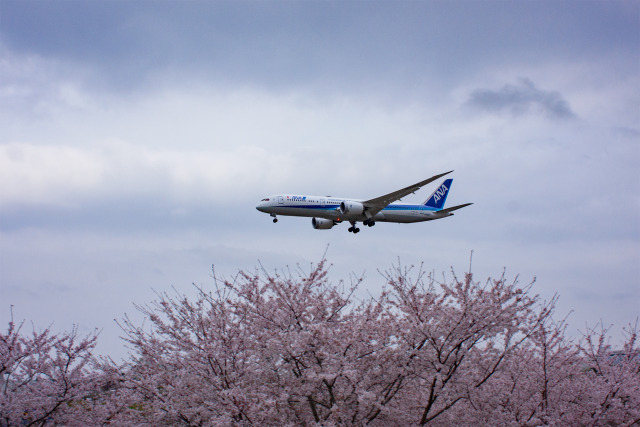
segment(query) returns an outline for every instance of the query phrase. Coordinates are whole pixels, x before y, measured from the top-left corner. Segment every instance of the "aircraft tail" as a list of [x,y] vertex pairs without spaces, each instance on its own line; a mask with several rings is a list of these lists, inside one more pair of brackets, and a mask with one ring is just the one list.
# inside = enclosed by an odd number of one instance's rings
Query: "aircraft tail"
[[453,179],[446,179],[434,192],[424,203],[425,206],[440,210],[443,208],[452,183]]

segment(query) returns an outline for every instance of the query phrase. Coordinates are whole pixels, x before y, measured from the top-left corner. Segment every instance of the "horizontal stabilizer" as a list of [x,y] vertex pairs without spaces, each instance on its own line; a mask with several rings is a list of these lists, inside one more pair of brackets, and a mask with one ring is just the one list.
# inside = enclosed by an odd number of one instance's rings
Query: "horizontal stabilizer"
[[438,211],[437,210],[437,214],[449,213],[456,210],[460,209],[473,204],[474,203],[467,203],[465,204],[459,205],[445,209]]

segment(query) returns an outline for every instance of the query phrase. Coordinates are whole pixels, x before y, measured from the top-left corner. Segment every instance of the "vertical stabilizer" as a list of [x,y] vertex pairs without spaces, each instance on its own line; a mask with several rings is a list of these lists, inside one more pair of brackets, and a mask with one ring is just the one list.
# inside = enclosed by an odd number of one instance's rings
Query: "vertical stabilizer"
[[435,209],[443,209],[445,202],[453,180],[451,179],[446,179],[434,192],[425,202],[424,205]]

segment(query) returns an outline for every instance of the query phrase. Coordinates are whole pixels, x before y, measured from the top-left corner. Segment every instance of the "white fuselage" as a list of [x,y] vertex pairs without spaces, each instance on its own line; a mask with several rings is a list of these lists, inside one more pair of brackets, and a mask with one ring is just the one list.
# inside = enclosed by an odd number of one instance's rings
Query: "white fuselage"
[[451,213],[441,213],[436,209],[424,205],[408,204],[396,202],[390,204],[370,218],[357,208],[346,212],[341,212],[340,207],[342,202],[348,206],[352,204],[356,206],[361,205],[362,200],[333,197],[284,194],[266,197],[256,206],[257,210],[274,215],[323,218],[338,222],[347,221],[360,221],[370,220],[384,222],[409,223],[427,221],[437,219],[451,215]]

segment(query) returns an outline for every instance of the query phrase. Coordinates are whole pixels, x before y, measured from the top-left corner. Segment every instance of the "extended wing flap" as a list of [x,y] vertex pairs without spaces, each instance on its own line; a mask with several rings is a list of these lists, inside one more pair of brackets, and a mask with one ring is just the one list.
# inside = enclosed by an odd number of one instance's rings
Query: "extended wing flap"
[[399,200],[407,195],[415,192],[424,186],[454,171],[449,171],[444,173],[436,175],[432,177],[417,183],[404,188],[370,200],[364,201],[363,204],[370,212],[373,215],[385,208],[386,206],[395,201]]

